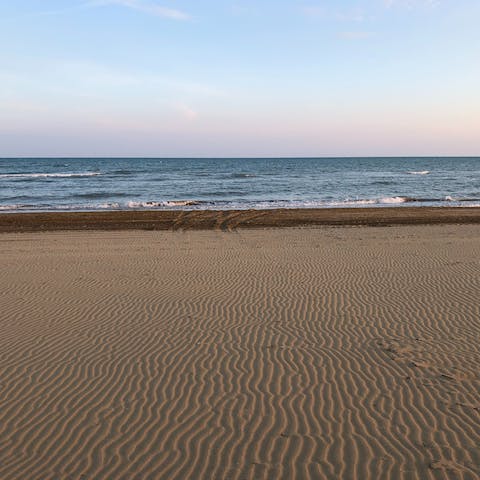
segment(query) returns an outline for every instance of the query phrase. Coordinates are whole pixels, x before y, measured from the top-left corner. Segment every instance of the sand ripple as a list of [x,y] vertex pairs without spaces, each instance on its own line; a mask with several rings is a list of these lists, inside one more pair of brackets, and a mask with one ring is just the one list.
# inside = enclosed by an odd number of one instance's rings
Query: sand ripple
[[58,479],[416,479],[480,479],[480,262],[480,227],[466,226],[260,230],[235,232],[162,232],[7,234],[1,236],[0,433],[0,476],[1,480]]

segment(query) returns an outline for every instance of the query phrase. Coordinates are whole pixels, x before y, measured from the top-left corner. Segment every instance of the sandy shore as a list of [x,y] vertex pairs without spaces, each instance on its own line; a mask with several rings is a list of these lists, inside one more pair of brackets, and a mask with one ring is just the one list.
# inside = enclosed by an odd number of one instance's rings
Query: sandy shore
[[192,211],[133,211],[42,213],[0,213],[0,232],[40,231],[85,230],[191,230],[216,229],[228,231],[240,228],[292,227],[300,226],[351,225],[383,226],[392,225],[439,224],[480,224],[480,207],[464,208],[430,207],[404,207],[400,208],[348,208],[326,209],[289,209],[210,211],[206,210]]
[[[0,476],[1,480],[288,479],[480,479],[480,225],[393,226],[389,227],[260,229],[234,231],[6,233],[0,236],[0,323]],[[220,228],[237,227],[238,217],[216,217]]]

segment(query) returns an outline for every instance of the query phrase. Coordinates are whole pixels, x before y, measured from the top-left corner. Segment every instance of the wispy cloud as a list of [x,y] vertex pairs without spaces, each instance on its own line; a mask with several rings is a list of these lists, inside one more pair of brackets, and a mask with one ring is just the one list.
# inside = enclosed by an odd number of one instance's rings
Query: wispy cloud
[[191,121],[195,120],[198,116],[198,112],[195,110],[190,106],[184,103],[180,103],[180,104],[175,105],[175,108],[181,116],[183,118],[189,121]]
[[191,19],[191,16],[180,10],[162,6],[157,3],[140,0],[89,0],[79,4],[63,8],[33,12],[15,17],[5,17],[1,20],[17,20],[20,18],[65,15],[77,11],[108,6],[119,6],[142,12],[146,14],[176,20],[183,21]]
[[156,3],[142,0],[94,0],[87,3],[88,6],[95,7],[113,5],[124,7],[139,11],[150,15],[177,20],[188,20],[192,17],[186,13],[180,10],[162,6]]
[[[142,99],[149,104],[156,99],[176,99],[176,105],[202,104],[231,97],[231,93],[216,86],[197,81],[140,70],[124,70],[93,62],[83,61],[72,61],[62,62],[45,60],[41,63],[43,67],[41,73],[37,71],[39,63],[32,63],[25,69],[16,69],[12,71],[0,70],[0,102],[5,101],[13,95],[24,93],[27,97],[57,99],[62,97],[69,98],[115,99],[119,96],[126,100],[131,99],[137,103]],[[38,72],[34,76],[31,72]]]
[[402,7],[410,9],[417,7],[433,7],[437,6],[440,2],[440,0],[383,0],[384,5],[388,8],[397,7]]

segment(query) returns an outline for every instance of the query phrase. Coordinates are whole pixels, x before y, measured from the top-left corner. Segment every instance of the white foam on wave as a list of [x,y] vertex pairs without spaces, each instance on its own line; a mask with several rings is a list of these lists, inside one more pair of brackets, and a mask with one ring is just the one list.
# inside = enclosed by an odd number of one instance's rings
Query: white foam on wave
[[8,174],[0,174],[0,178],[57,178],[80,177],[87,177],[98,176],[102,174],[98,172],[81,172],[79,173],[42,173]]
[[103,203],[96,206],[97,208],[104,209],[116,209],[120,208],[120,204],[115,202],[113,203]]
[[324,205],[331,206],[351,206],[366,205],[370,205],[375,204],[378,202],[376,200],[370,199],[367,199],[363,200],[347,200],[339,202],[332,202],[324,203]]
[[75,204],[59,205],[55,205],[49,208],[49,210],[56,210],[63,211],[68,210],[75,211],[94,210],[117,209],[122,208],[120,204],[116,202],[104,202],[106,203],[92,204]]
[[409,171],[408,174],[415,175],[427,175],[431,172],[427,170],[422,170],[424,171]]
[[120,209],[121,205],[116,202],[109,202],[111,203],[91,204],[63,204],[46,206],[46,205],[18,204],[12,204],[0,205],[0,211],[16,211],[20,210],[27,211],[70,211],[101,210]]
[[19,204],[15,204],[11,205],[0,205],[0,211],[4,211],[17,210],[22,208],[23,206]]
[[125,204],[129,208],[148,208],[171,207],[177,207],[192,206],[199,205],[200,202],[192,200],[181,200],[177,201],[159,201],[161,202],[155,201],[130,201]]
[[161,206],[161,202],[146,202],[130,201],[125,204],[129,208],[152,208]]
[[182,200],[180,201],[170,201],[164,202],[166,206],[193,206],[198,205],[201,203],[200,202],[193,200]]
[[404,203],[408,201],[408,198],[399,196],[395,196],[397,197],[389,197],[381,198],[378,202],[378,203],[389,204],[397,204]]
[[354,207],[370,206],[386,204],[399,204],[412,201],[409,197],[385,197],[387,198],[367,199],[348,199],[336,201],[333,200],[329,201],[322,200],[314,201],[287,201],[283,200],[275,201],[263,201],[245,204],[241,203],[233,203],[221,206],[222,209],[243,209],[247,208],[258,209],[264,209],[285,208],[289,209],[294,208],[331,208]]

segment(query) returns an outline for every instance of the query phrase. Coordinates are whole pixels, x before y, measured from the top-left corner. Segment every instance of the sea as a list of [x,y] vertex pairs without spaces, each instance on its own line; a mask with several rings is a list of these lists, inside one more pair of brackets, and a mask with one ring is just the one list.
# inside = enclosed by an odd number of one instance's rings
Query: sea
[[363,158],[14,158],[0,158],[0,212],[148,210],[311,208],[436,206],[450,206],[471,207],[480,206],[480,157],[451,157]]

